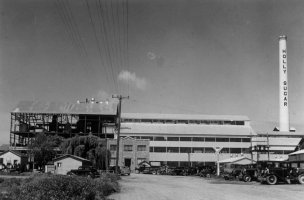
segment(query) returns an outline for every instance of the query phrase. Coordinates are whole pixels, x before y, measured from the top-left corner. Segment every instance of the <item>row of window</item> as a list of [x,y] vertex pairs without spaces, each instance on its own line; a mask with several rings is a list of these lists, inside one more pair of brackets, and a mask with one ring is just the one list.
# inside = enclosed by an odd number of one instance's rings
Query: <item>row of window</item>
[[213,125],[238,125],[242,126],[245,125],[245,121],[241,121],[225,120],[175,120],[165,119],[167,120],[161,119],[137,119],[125,118],[121,120],[124,123],[147,123],[166,124],[194,124]]
[[[215,153],[215,149],[211,147],[163,147],[153,146],[155,147],[150,147],[149,151],[151,152],[160,153]],[[220,152],[221,153],[235,154],[246,153],[250,153],[250,149],[248,148],[222,148]],[[293,152],[294,151],[272,150],[269,152],[276,154],[289,154]],[[133,151],[133,145],[124,145],[123,147],[123,151]],[[145,145],[137,145],[137,151],[147,151],[147,146]],[[115,145],[110,145],[110,151],[116,151],[117,146]],[[268,152],[259,152],[262,154],[266,154]]]
[[[133,151],[133,145],[124,145],[123,147],[123,151]],[[145,145],[137,145],[137,151],[147,151],[147,146]],[[116,151],[117,147],[117,145],[110,145],[110,151]]]
[[232,138],[214,137],[173,137],[155,136],[129,136],[136,139],[147,139],[151,141],[183,141],[202,142],[251,142],[251,139],[249,138]]
[[[150,152],[161,153],[215,153],[215,149],[211,147],[161,147],[153,146],[155,147],[150,147]],[[227,153],[234,154],[245,153],[249,153],[249,148],[225,148],[221,149],[220,153]]]

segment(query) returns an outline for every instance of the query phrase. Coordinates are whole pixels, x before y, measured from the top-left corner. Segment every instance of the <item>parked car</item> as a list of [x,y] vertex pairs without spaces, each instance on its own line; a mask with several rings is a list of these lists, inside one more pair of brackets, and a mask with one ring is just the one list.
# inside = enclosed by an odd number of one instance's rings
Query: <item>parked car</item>
[[279,182],[287,183],[289,184],[293,182],[297,183],[304,184],[304,169],[295,168],[290,166],[291,163],[287,162],[273,163],[269,162],[266,164],[268,164],[262,171],[260,179],[262,183],[265,182],[270,185],[274,185],[278,183]]
[[[118,166],[118,174],[121,175],[130,175],[131,173],[131,171],[129,167],[125,166]],[[116,170],[116,166],[110,166],[110,171],[111,171],[115,172]]]
[[245,167],[241,170],[241,172],[239,176],[239,178],[245,182],[250,182],[254,180],[258,180],[259,173],[259,169],[258,169],[256,164],[251,164],[253,165],[249,165]]
[[67,175],[73,175],[82,176],[94,178],[100,177],[100,174],[99,173],[95,168],[91,167],[84,167],[80,166],[78,169],[74,169],[69,171],[68,173],[67,171]]
[[215,170],[216,171],[214,167],[210,166],[204,166],[206,167],[202,167],[199,173],[199,176],[202,177],[210,178],[212,174],[215,174]]

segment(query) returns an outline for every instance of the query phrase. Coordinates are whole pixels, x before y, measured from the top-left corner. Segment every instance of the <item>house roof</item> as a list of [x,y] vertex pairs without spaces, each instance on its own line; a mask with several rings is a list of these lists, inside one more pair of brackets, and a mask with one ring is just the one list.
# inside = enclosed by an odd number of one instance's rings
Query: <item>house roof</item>
[[250,136],[255,134],[251,129],[251,127],[245,126],[220,125],[202,125],[190,124],[192,125],[186,124],[160,124],[138,123],[122,123],[121,134],[143,134],[141,135],[148,134],[162,134],[160,135],[167,134],[172,134],[180,135],[178,134],[187,135],[219,135],[228,136],[226,135],[235,136]]
[[290,154],[288,155],[293,155],[304,154],[304,149],[297,151]]
[[28,156],[17,151],[11,150],[7,150],[7,151],[0,153],[0,157],[1,156],[9,152],[10,152],[20,157],[26,157]]
[[219,161],[219,163],[236,163],[243,160],[247,160],[254,163],[257,162],[246,157],[233,157],[235,158],[230,158],[223,160]]
[[171,114],[151,113],[122,113],[121,116],[122,118],[139,119],[166,119],[171,120],[169,119],[176,120],[214,120],[241,121],[249,121],[249,119],[247,116],[237,115],[209,115],[181,114]]
[[117,103],[113,101],[111,101],[107,103],[79,103],[81,104],[73,103],[52,102],[30,101],[22,101],[18,103],[18,105],[13,109],[12,113],[42,113],[63,114],[82,114],[103,115],[116,115],[117,111]]
[[54,162],[57,161],[67,158],[72,158],[79,161],[84,162],[91,162],[91,161],[78,156],[73,155],[69,154],[64,154],[66,155],[63,155],[53,159]]

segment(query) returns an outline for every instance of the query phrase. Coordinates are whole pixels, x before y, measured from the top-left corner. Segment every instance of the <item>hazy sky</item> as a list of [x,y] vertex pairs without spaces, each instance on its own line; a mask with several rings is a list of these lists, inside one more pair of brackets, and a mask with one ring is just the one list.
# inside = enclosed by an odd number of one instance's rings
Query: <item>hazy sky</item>
[[[300,0],[130,0],[112,0],[76,0],[0,0],[0,7],[0,134],[0,143],[9,143],[9,134],[10,112],[20,100],[29,100],[75,102],[79,99],[94,97],[101,99],[111,98],[112,94],[130,95],[130,99],[123,102],[123,112],[207,114],[246,115],[251,119],[258,131],[271,131],[273,124],[278,126],[279,110],[279,58],[278,35],[287,34],[290,122],[299,131],[304,131],[304,70],[303,66],[304,58],[304,1]],[[271,124],[270,129],[258,125],[265,123]]]

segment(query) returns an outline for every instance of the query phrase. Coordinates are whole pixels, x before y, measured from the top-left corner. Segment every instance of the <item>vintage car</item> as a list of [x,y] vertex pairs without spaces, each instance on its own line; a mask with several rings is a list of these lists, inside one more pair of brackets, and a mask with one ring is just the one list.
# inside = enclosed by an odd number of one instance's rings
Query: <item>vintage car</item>
[[254,180],[258,180],[258,177],[260,173],[260,171],[256,164],[250,164],[252,165],[248,165],[242,168],[241,172],[239,176],[240,180],[243,180],[245,182],[250,182]]
[[[129,167],[125,166],[118,166],[118,174],[121,175],[130,175],[131,173],[131,171]],[[110,166],[110,171],[115,172],[116,168],[116,166]]]
[[295,167],[290,167],[290,163],[286,162],[280,162],[279,164],[275,163],[275,165],[269,165],[265,167],[262,171],[260,179],[263,184],[265,182],[270,185],[274,185],[278,183],[278,182],[289,183],[287,184],[293,183],[297,183],[304,184],[304,169],[294,168]]
[[67,171],[67,175],[72,176],[72,175],[83,176],[93,178],[101,177],[100,176],[99,172],[94,168],[92,167],[85,167],[81,166],[77,169],[73,169],[68,172]]

